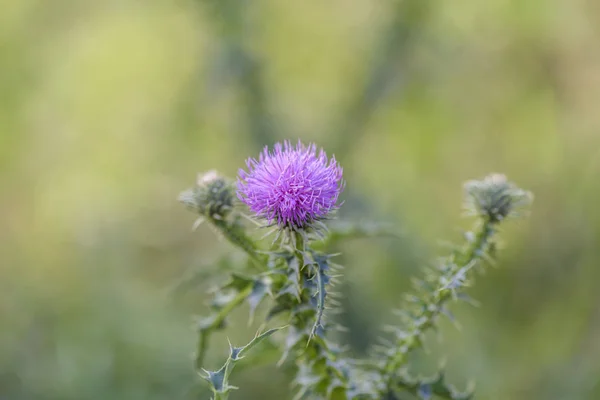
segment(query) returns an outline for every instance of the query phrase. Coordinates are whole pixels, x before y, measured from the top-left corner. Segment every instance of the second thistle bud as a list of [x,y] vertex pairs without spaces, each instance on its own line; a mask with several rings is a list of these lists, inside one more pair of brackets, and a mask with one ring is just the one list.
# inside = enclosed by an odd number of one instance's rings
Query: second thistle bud
[[499,174],[490,174],[482,180],[476,180],[468,181],[465,185],[465,208],[472,214],[486,216],[492,222],[499,222],[508,217],[518,214],[518,210],[532,201],[532,195],[531,193],[521,189],[507,180],[506,176]]
[[224,219],[233,209],[235,198],[234,188],[231,181],[220,175],[214,169],[205,173],[199,174],[195,187],[184,191],[179,195],[179,201],[186,205],[190,209],[204,216],[214,219]]

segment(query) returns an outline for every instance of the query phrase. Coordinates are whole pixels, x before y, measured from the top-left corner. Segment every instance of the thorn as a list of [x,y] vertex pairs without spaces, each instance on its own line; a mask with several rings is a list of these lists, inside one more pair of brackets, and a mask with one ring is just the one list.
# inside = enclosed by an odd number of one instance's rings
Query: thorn
[[263,227],[265,226],[261,224],[248,215],[244,213],[240,212],[239,215],[240,215],[257,226],[259,227]]
[[193,232],[195,232],[201,224],[205,221],[204,217],[199,217],[193,224],[191,230]]

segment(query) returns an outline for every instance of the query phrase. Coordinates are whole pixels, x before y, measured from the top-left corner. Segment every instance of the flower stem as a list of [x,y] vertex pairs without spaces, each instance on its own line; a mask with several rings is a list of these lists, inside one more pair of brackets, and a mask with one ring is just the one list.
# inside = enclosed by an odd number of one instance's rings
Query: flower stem
[[[306,236],[299,232],[293,233],[294,255],[298,264],[298,280],[301,291],[299,309],[305,308],[314,310],[308,315],[304,312],[292,317],[291,324],[295,331],[304,333],[303,337],[307,342],[302,354],[298,356],[299,378],[306,374],[313,377],[320,376],[319,385],[312,383],[300,383],[299,399],[301,395],[322,396],[317,398],[331,398],[333,391],[346,391],[348,387],[348,370],[350,366],[323,336],[322,332],[318,333],[316,328],[322,328],[321,322],[322,314],[324,308],[326,268],[322,265],[327,262],[327,257],[323,256],[319,257],[309,246]],[[304,378],[300,378],[298,382],[311,381]],[[313,301],[317,295],[317,302]]]
[[228,400],[228,393],[224,393],[216,392],[214,394],[213,400]]
[[264,271],[264,261],[258,253],[256,245],[246,234],[241,225],[224,220],[211,218],[211,222],[223,235],[230,242],[245,252],[250,258],[254,264]]
[[241,291],[224,307],[212,318],[210,324],[199,329],[199,334],[195,362],[196,371],[201,371],[208,344],[212,331],[221,326],[228,315],[238,306],[243,303],[251,292],[252,288],[249,286]]
[[[451,288],[440,279],[435,288],[422,299],[423,306],[411,317],[412,323],[410,329],[401,336],[395,345],[397,351],[389,356],[381,371],[386,378],[387,389],[391,389],[394,384],[395,373],[407,362],[408,355],[415,349],[421,346],[421,340],[423,333],[434,325],[438,317],[444,311],[444,305],[455,295],[455,290]],[[474,238],[467,243],[462,251],[451,257],[448,263],[449,268],[443,273],[443,277],[448,278],[454,277],[461,271],[476,263],[484,255],[488,248],[492,237],[495,231],[493,222],[484,217]]]

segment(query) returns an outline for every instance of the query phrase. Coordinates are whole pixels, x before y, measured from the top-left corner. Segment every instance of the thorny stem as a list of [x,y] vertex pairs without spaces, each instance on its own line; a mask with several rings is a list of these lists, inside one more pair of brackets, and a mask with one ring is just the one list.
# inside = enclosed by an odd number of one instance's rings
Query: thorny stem
[[[305,252],[306,248],[305,237],[299,232],[295,232],[291,234],[294,235],[294,239],[292,243],[294,247],[294,252],[298,262],[297,276],[297,280],[300,292],[303,290],[304,284],[304,279],[309,279],[308,272],[304,270],[305,264]],[[302,299],[302,296],[299,297]]]
[[295,238],[295,248],[294,250],[298,259],[299,265],[299,269],[303,269],[305,261],[304,257],[305,249],[305,240],[303,235],[299,232],[294,232]]
[[[298,262],[298,276],[300,287],[304,287],[304,281],[312,279],[317,279],[319,273],[312,270],[308,265],[315,261],[310,260],[307,265],[306,255],[309,251],[305,236],[300,232],[294,232],[294,252]],[[328,373],[336,378],[345,385],[347,382],[347,378],[343,372],[336,367],[334,367],[337,357],[329,348],[325,341],[313,338],[314,331],[311,330],[307,345],[307,354],[312,353],[308,350],[308,346],[312,346],[316,350],[317,358],[322,358],[326,359]],[[308,293],[300,297],[302,302],[310,301],[312,293]],[[303,322],[298,321],[300,329],[304,328]],[[319,290],[323,290],[321,287]]]
[[265,269],[264,261],[257,251],[255,243],[248,237],[242,229],[236,229],[236,226],[222,219],[211,218],[211,222],[225,237],[225,238],[245,252],[256,266],[263,270]]
[[244,302],[247,297],[251,292],[252,289],[249,285],[247,288],[241,291],[224,307],[214,316],[209,325],[203,326],[199,329],[199,333],[195,363],[196,371],[201,371],[211,332],[221,326],[228,315],[238,306]]
[[212,400],[228,400],[228,393],[223,393],[215,392]]
[[[418,326],[414,326],[396,343],[395,347],[398,351],[389,357],[381,371],[386,379],[387,390],[391,390],[393,386],[396,371],[405,363],[407,358],[411,351],[419,347],[421,335],[428,329],[432,327],[435,321],[442,311],[445,303],[453,297],[453,292],[441,284],[431,293],[427,299],[428,307],[422,307],[414,316],[413,321],[419,321]],[[457,273],[460,269],[472,264],[479,260],[487,249],[491,238],[495,232],[493,223],[486,217],[481,223],[481,225],[475,237],[471,242],[466,244],[465,250],[451,260],[454,266],[450,272],[451,275]]]
[[[471,399],[471,394],[459,395],[453,394],[447,386],[432,385],[431,389],[431,393],[435,396],[439,397],[440,399],[455,400]],[[395,384],[399,387],[405,392],[409,393],[418,398],[421,388],[421,383],[417,382],[409,382],[402,380],[396,380]],[[389,393],[389,399],[392,400],[397,399],[393,393]]]

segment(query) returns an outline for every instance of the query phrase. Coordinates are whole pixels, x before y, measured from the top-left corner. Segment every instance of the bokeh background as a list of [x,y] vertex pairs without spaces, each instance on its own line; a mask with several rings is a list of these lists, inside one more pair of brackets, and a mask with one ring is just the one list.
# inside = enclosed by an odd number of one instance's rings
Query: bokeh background
[[[395,222],[405,232],[401,238],[356,241],[341,247],[346,273],[341,289],[346,310],[342,317],[353,332],[342,339],[359,355],[374,341],[415,274],[440,251],[437,239],[459,239],[458,228],[469,226],[460,216],[462,182],[500,171],[537,196],[530,219],[507,223],[499,266],[480,278],[470,293],[483,304],[480,308],[456,305],[462,331],[443,324],[444,342],[431,344],[431,354],[418,356],[416,372],[432,373],[440,357],[445,359],[451,381],[461,388],[475,380],[480,400],[591,400],[600,398],[600,212],[600,3],[590,1],[496,0],[455,2],[427,0],[203,0],[70,0],[3,0],[0,15],[0,399],[7,400],[208,399],[191,366],[195,338],[191,315],[205,312],[206,289],[219,280],[222,255],[238,256],[207,227],[190,232],[194,216],[176,202],[178,192],[192,185],[198,172],[214,168],[231,176],[264,146],[285,139],[315,141],[340,159],[348,184],[341,219]],[[286,373],[262,364],[234,375],[234,382],[243,388],[233,399],[290,399]],[[247,342],[258,326],[248,324],[242,308],[227,333],[237,344]],[[190,271],[207,271],[198,286],[175,299],[168,288]],[[213,369],[222,362],[227,349],[224,337],[215,343],[206,366]]]

